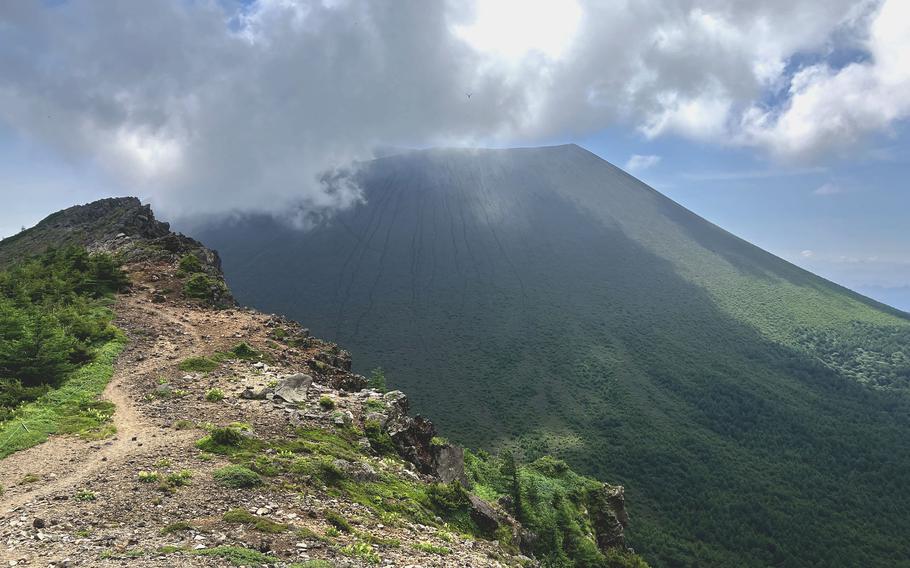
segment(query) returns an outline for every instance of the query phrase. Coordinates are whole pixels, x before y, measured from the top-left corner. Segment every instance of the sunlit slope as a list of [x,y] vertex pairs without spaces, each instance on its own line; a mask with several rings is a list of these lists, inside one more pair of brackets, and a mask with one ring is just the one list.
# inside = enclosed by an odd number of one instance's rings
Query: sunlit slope
[[302,233],[261,218],[206,227],[195,234],[222,253],[228,278],[240,301],[297,317],[316,332],[352,348],[361,371],[379,366],[455,439],[489,448],[518,435],[529,458],[543,450],[559,453],[588,472],[625,483],[635,498],[632,539],[657,564],[846,565],[861,558],[870,565],[890,565],[910,554],[902,535],[910,530],[910,487],[900,481],[910,466],[906,393],[910,379],[910,323],[904,315],[810,274],[719,229],[578,146],[486,151],[438,150],[392,156],[366,164],[360,174],[366,202]]

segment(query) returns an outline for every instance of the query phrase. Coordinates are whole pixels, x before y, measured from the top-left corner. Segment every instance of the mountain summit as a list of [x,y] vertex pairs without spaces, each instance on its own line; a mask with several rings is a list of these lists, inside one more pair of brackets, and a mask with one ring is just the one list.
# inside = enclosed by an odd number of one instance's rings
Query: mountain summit
[[417,409],[432,413],[444,434],[490,449],[513,447],[526,459],[553,452],[600,479],[621,480],[638,505],[633,545],[658,565],[765,565],[888,566],[908,556],[910,487],[898,482],[910,466],[908,447],[910,372],[910,320],[906,315],[802,270],[718,228],[585,149],[569,146],[500,150],[425,150],[392,155],[363,164],[357,175],[365,200],[303,232],[262,216],[209,224],[194,233],[221,251],[228,280],[240,301],[305,320],[315,332],[355,349],[364,368],[383,367],[393,384],[409,392]]

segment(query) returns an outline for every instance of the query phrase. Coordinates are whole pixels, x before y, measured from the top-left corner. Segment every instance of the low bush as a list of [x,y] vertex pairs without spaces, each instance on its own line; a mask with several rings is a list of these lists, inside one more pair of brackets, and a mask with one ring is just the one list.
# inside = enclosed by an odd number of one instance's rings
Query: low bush
[[246,467],[238,465],[229,465],[216,470],[213,474],[214,479],[222,485],[233,488],[251,488],[261,485],[262,481],[258,474]]
[[218,388],[212,388],[207,391],[205,395],[205,400],[209,402],[218,402],[223,400],[225,396],[223,391]]

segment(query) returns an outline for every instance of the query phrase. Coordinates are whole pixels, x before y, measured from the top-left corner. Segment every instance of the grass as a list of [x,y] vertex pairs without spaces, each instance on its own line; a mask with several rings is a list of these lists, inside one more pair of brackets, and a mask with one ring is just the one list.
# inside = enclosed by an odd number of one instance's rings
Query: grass
[[426,542],[418,542],[413,545],[413,548],[420,551],[440,555],[447,555],[451,554],[452,550],[448,547],[436,545]]
[[336,404],[334,400],[330,396],[324,395],[320,397],[319,402],[320,407],[326,410],[330,410],[335,408]]
[[204,357],[191,357],[183,360],[179,365],[180,370],[187,372],[196,372],[207,373],[213,371],[219,367],[220,363],[212,358]]
[[75,371],[61,386],[46,393],[36,400],[22,405],[16,410],[12,419],[0,425],[0,459],[43,442],[52,434],[73,434],[88,439],[100,439],[115,433],[109,419],[115,410],[112,404],[98,399],[113,375],[115,361],[127,342],[121,333],[118,336],[100,347],[94,360]]

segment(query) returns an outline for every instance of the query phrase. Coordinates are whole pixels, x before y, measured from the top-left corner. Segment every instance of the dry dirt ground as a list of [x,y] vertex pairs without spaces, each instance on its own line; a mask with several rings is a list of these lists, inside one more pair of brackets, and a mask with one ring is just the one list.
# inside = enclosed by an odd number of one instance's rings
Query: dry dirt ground
[[[286,436],[299,422],[332,429],[332,417],[319,409],[318,398],[325,394],[337,400],[339,409],[359,415],[363,398],[316,385],[304,411],[295,412],[267,400],[246,400],[238,397],[245,387],[260,387],[284,374],[308,370],[307,363],[325,344],[318,341],[306,349],[291,348],[268,340],[272,316],[244,309],[217,310],[179,300],[156,298],[162,283],[175,278],[173,266],[139,265],[131,267],[132,291],[119,296],[115,307],[116,323],[129,338],[103,396],[117,405],[112,419],[117,433],[107,440],[88,442],[72,436],[59,436],[0,461],[0,483],[6,489],[0,500],[0,566],[233,566],[223,558],[194,555],[190,552],[229,544],[267,551],[281,559],[278,566],[324,558],[339,566],[375,565],[338,551],[354,539],[344,532],[327,541],[299,536],[308,529],[317,535],[332,533],[323,515],[328,510],[339,512],[379,538],[400,540],[400,546],[376,547],[382,565],[421,566],[504,566],[528,559],[506,555],[496,543],[443,534],[435,528],[401,522],[389,527],[364,507],[332,497],[319,490],[303,492],[267,485],[259,489],[228,489],[214,482],[212,471],[229,463],[225,459],[200,452],[194,443],[205,435],[203,424],[225,425],[239,420],[251,425],[254,431]],[[240,360],[228,360],[212,373],[187,373],[178,368],[182,359],[229,350],[242,341],[271,356],[267,367]],[[220,519],[227,510],[240,507],[296,529],[280,534],[264,534]],[[190,484],[165,493],[154,484],[139,482],[139,471],[158,471],[162,476],[184,470],[193,472]],[[162,528],[179,521],[191,521],[195,528],[163,535]],[[413,548],[419,542],[450,548],[451,554],[442,555]],[[219,402],[205,401],[205,392],[217,386],[226,394]],[[154,394],[163,381],[179,395],[162,399]],[[161,553],[163,547],[179,547],[183,552]],[[175,429],[176,421],[189,421],[193,426]]]

